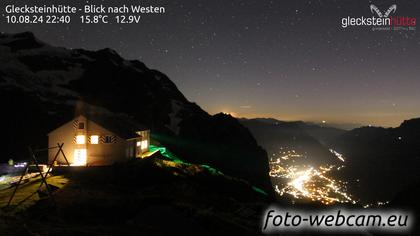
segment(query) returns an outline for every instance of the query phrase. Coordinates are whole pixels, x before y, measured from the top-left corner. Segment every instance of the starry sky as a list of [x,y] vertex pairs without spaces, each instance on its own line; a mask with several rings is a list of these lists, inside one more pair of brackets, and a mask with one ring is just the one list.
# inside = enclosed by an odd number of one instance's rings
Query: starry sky
[[[103,4],[108,5],[135,4],[163,6],[167,9],[164,15],[144,15],[139,24],[125,25],[112,24],[82,25],[77,18],[69,25],[7,25],[2,17],[0,24],[1,31],[8,32],[32,31],[42,40],[54,45],[73,48],[98,49],[110,46],[126,58],[140,60],[150,67],[162,71],[170,77],[190,101],[194,101],[211,114],[225,112],[238,117],[272,117],[282,120],[301,120],[347,127],[363,125],[397,126],[405,119],[420,117],[420,37],[417,31],[373,32],[370,26],[342,29],[341,17],[372,17],[369,5],[374,4],[384,11],[392,4],[398,4],[396,15],[418,17],[420,13],[420,3],[414,1],[370,1],[338,0],[334,1],[256,0],[173,0],[169,1],[155,0],[144,1],[132,0],[91,0],[87,1],[53,0],[30,0],[30,4],[71,4],[79,7],[85,4]],[[4,0],[1,4],[3,15],[5,5],[16,1]]]

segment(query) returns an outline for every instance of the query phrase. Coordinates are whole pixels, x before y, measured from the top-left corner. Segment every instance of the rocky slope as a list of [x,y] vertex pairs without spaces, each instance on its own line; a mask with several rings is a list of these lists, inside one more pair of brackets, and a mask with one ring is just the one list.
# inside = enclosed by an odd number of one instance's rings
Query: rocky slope
[[46,134],[59,125],[69,120],[82,109],[97,112],[107,112],[119,117],[132,119],[151,128],[154,134],[154,138],[188,162],[211,165],[227,174],[245,179],[271,192],[271,185],[268,175],[268,166],[266,153],[256,142],[251,133],[234,118],[223,114],[209,115],[196,104],[188,101],[171,80],[163,73],[147,68],[142,62],[126,60],[110,49],[92,51],[54,47],[38,40],[32,33],[0,34],[0,104],[4,118],[3,127],[4,132],[0,139],[2,144],[1,161],[11,158],[20,159],[27,157],[26,146],[43,147],[47,145]]

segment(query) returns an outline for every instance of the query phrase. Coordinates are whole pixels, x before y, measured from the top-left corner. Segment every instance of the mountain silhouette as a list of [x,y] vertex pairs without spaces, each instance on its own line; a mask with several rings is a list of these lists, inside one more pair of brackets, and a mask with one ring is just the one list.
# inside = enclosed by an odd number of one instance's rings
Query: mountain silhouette
[[240,119],[241,123],[245,126],[250,129],[260,145],[266,149],[270,157],[272,157],[279,153],[280,149],[294,150],[301,154],[304,154],[310,159],[304,162],[308,162],[314,165],[319,165],[337,163],[337,159],[324,144],[346,131],[328,127],[323,127],[313,124],[306,123],[301,121],[290,122],[282,121],[270,118],[257,118],[255,119]]
[[231,116],[222,114],[210,115],[196,104],[187,100],[172,81],[164,74],[156,70],[149,69],[144,63],[136,60],[126,60],[111,49],[92,51],[81,49],[69,49],[52,46],[39,40],[30,32],[14,34],[0,34],[0,104],[2,108],[4,129],[0,140],[2,144],[1,157],[2,163],[10,158],[16,160],[28,158],[27,146],[45,148],[47,144],[47,133],[72,118],[82,109],[97,112],[104,112],[120,118],[127,118],[150,127],[153,134],[153,138],[169,149],[183,160],[188,162],[209,165],[227,174],[244,179],[270,193],[272,189],[268,173],[268,162],[266,153],[257,143],[250,132]]
[[357,184],[353,185],[353,191],[357,191],[358,195],[367,200],[374,201],[381,201],[390,200],[399,192],[420,180],[419,172],[420,174],[420,118],[404,121],[399,127],[393,128],[371,127],[362,127],[347,132],[338,137],[330,145],[347,157],[346,167],[342,173],[349,181],[358,180]]
[[[299,121],[293,122],[287,122],[269,118],[258,118],[256,119],[241,119],[241,123],[250,129],[260,145],[266,149],[270,157],[274,157],[283,148],[295,150],[300,154],[304,154],[307,158],[302,160],[300,164],[320,165],[325,164],[344,164],[345,167],[334,173],[335,177],[346,181],[350,193],[363,203],[385,202],[394,199],[397,194],[401,195],[401,192],[413,192],[413,186],[420,181],[420,133],[420,118],[406,120],[398,127],[394,128],[372,127],[362,127],[348,131]],[[336,158],[328,149],[332,149],[344,155],[345,162],[338,163]]]

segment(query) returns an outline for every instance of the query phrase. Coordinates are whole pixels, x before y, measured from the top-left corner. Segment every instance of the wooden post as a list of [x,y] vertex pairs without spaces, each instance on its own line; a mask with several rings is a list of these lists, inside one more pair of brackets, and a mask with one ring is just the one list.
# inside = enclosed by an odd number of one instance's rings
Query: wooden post
[[[58,143],[56,148],[58,148],[58,150],[53,160],[52,159],[52,163],[49,166],[47,171],[45,175],[45,178],[47,178],[49,173],[50,173],[54,162],[55,162],[59,154],[62,153],[63,156],[65,160],[69,167],[70,165],[62,149],[62,148],[64,145],[64,143],[60,144]],[[43,182],[41,182],[41,184],[39,188],[41,188],[43,184]]]
[[35,155],[32,150],[31,147],[28,147],[29,151],[30,152],[35,165],[40,174],[42,182],[46,185],[47,192],[52,201],[54,202],[54,200],[52,196],[52,194],[49,187],[47,182],[39,167],[38,162]]
[[69,163],[67,158],[62,148],[64,145],[64,143],[61,144],[61,147],[59,143],[57,143],[59,147],[59,150],[62,154],[68,166],[70,167],[70,163]]
[[[50,199],[55,203],[54,199],[53,199],[51,190],[46,180],[46,179],[51,171],[53,164],[56,160],[61,152],[68,166],[70,166],[70,163],[69,163],[65,154],[63,150],[64,143],[57,143],[57,147],[49,147],[45,149],[38,149],[34,151],[30,148],[32,147],[28,147],[29,152],[36,167],[41,177],[41,183],[37,190],[39,190],[42,186],[44,183],[46,186],[47,192]],[[45,177],[42,172],[42,171],[39,166],[35,153],[35,152],[45,151],[52,149],[56,149],[54,148],[58,148],[58,150],[52,162],[49,166],[45,175]],[[11,206],[10,205],[16,193],[18,188],[29,168],[29,162],[27,162],[23,172],[20,177],[8,202],[7,206]],[[26,200],[33,195],[33,194],[29,196],[21,202],[25,201]],[[47,164],[48,166],[48,161]]]
[[[47,171],[45,175],[45,178],[48,178],[48,176],[52,168],[53,164],[57,158],[60,153],[60,150],[64,144],[61,145],[59,143],[57,147],[49,148],[47,150],[55,148],[58,148],[59,149],[56,154],[51,164],[50,163],[49,165],[47,161],[48,168]],[[40,186],[37,188],[39,189],[41,188],[44,182],[41,182]]]

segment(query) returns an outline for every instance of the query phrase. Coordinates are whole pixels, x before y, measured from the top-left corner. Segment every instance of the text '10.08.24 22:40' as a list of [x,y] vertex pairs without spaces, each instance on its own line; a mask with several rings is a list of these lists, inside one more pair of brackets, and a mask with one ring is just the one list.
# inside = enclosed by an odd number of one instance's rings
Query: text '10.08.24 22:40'
[[[6,23],[11,24],[69,24],[74,22],[73,17],[69,15],[6,15],[4,19]],[[140,23],[141,19],[141,15],[119,15],[115,16],[103,15],[83,15],[79,17],[80,22],[84,24],[114,24],[112,23],[121,24],[135,24]]]

